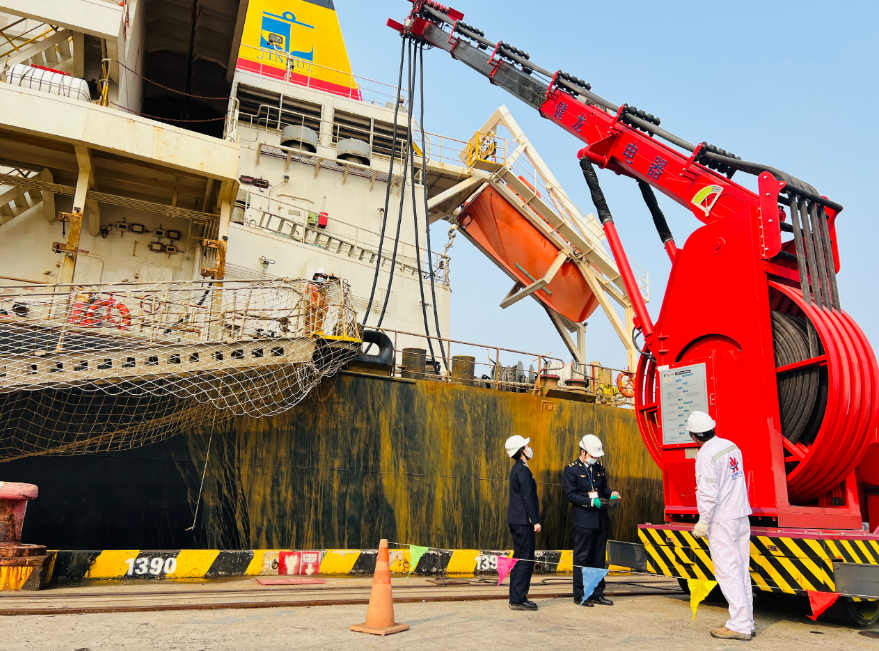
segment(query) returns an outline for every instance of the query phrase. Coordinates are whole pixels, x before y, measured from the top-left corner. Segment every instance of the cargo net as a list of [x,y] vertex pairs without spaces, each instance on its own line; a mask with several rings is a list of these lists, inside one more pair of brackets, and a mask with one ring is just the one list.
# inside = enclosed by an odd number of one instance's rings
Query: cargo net
[[360,351],[361,335],[347,282],[333,279],[322,283],[300,280],[279,279],[254,282],[206,282],[79,286],[72,293],[68,286],[5,287],[0,295],[0,461],[35,455],[70,455],[123,450],[147,445],[181,432],[240,415],[268,417],[288,410],[301,401],[324,377],[335,373]]

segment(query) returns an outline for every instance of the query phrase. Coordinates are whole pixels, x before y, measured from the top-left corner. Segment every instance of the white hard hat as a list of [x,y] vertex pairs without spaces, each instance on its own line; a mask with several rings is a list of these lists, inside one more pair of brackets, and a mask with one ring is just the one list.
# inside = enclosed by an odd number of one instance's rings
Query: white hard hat
[[586,450],[592,457],[597,458],[604,456],[601,440],[596,436],[592,434],[585,435],[579,443],[580,448]]
[[507,439],[505,443],[505,449],[508,456],[512,457],[520,450],[529,444],[530,440],[518,435],[514,435]]
[[693,411],[689,416],[687,420],[687,431],[696,434],[701,434],[712,430],[716,427],[716,423],[707,413],[699,411]]
[[327,273],[323,267],[319,268],[318,268],[314,275],[327,275]]

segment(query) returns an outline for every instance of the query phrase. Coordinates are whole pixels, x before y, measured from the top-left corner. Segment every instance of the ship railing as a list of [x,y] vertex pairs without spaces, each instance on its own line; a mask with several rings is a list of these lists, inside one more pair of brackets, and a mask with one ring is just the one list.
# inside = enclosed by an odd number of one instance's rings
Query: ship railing
[[[61,28],[27,18],[22,18],[0,28],[0,34],[5,42],[0,43],[0,61],[23,51],[28,46],[50,37]],[[34,24],[30,27],[29,22]]]
[[[603,366],[599,363],[587,364],[567,362],[550,354],[535,353],[489,345],[366,325],[366,329],[380,330],[390,338],[394,347],[394,364],[391,372],[394,377],[447,383],[517,393],[540,395],[550,398],[570,399],[625,408],[634,408],[634,374],[629,371]],[[369,344],[364,344],[364,350],[368,350]]]
[[[281,278],[255,281],[243,280],[51,284],[0,277],[3,292],[0,296],[0,333],[0,358],[13,340],[31,344],[40,338],[42,349],[48,352],[69,348],[75,340],[93,347],[102,339],[100,347],[185,344],[255,340],[260,339],[309,337],[314,334],[310,325],[314,318],[313,284],[309,281]],[[325,299],[321,305],[323,310],[348,309]],[[348,302],[347,284],[343,291],[329,294]],[[23,334],[32,331],[40,334],[28,337]]]
[[[247,227],[271,233],[298,242],[322,248],[332,253],[374,265],[378,255],[378,241],[382,238],[379,233],[334,218],[330,220],[327,228],[323,229],[306,224],[310,210],[294,204],[273,198],[267,201],[299,214],[284,216],[248,205],[242,222],[235,222]],[[415,244],[399,242],[395,265],[401,273],[414,276],[420,272],[425,280],[429,280],[432,271],[437,283],[448,286],[450,282],[450,256],[435,251],[431,252],[431,264],[428,264],[428,254],[424,248],[419,248],[421,266],[415,254]],[[386,235],[382,256],[382,270],[389,270],[392,265],[393,238]],[[264,197],[248,193],[248,204],[253,196],[262,200]]]
[[[320,145],[335,149],[340,140],[349,139],[361,140],[369,145],[372,159],[390,160],[393,140],[393,123],[371,119],[369,128],[341,122],[335,118],[329,119],[269,104],[260,104],[255,114],[242,112],[237,103],[227,114],[227,124],[233,121],[235,132],[241,126],[262,130],[266,133],[280,134],[286,126],[306,127],[318,132]],[[464,168],[460,155],[468,143],[451,137],[424,131],[424,138],[426,158],[428,163]],[[398,121],[395,161],[402,161],[408,153],[408,121],[402,113]],[[422,131],[416,122],[412,130],[417,183],[423,183],[422,156]],[[247,146],[243,139],[242,146]],[[300,149],[304,143],[299,143]]]
[[[366,77],[316,64],[309,60],[294,56],[282,51],[241,44],[236,69],[308,88],[355,100],[382,105],[393,104],[396,100],[396,86]],[[258,60],[252,61],[241,55],[246,53]],[[408,91],[404,89],[401,94],[402,99],[408,97]]]

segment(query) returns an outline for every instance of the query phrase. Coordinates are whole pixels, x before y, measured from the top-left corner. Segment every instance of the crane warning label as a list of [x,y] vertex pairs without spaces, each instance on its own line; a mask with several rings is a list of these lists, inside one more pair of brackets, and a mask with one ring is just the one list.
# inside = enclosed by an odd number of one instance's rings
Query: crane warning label
[[694,365],[660,370],[660,378],[663,445],[671,445],[692,442],[686,428],[687,417],[694,411],[701,411],[708,413],[708,397],[706,367],[704,363]]

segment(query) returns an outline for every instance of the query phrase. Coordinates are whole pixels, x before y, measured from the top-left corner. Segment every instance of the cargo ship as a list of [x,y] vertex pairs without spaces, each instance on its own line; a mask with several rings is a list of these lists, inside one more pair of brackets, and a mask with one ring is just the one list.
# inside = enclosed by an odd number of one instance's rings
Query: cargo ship
[[[0,442],[0,480],[38,485],[40,496],[29,505],[21,540],[59,550],[132,549],[357,549],[374,547],[380,538],[445,548],[502,549],[509,546],[505,517],[508,466],[501,444],[512,432],[531,438],[545,519],[540,549],[569,549],[573,531],[560,479],[581,435],[592,432],[606,440],[609,473],[625,498],[615,522],[614,538],[637,541],[637,524],[662,519],[661,474],[641,442],[633,406],[632,306],[598,223],[573,203],[504,106],[473,132],[454,138],[426,132],[408,84],[383,84],[354,75],[332,0],[202,1],[189,5],[153,0],[69,0],[42,6],[9,0],[0,15],[2,82],[0,86]],[[536,300],[568,347],[569,360],[505,348],[501,340],[480,345],[451,338],[452,244],[460,234],[514,283],[502,306]],[[608,317],[628,354],[629,369],[609,369],[586,358],[586,319]],[[448,222],[448,240],[429,242],[430,224]],[[648,298],[647,274],[639,274],[639,290]]]

